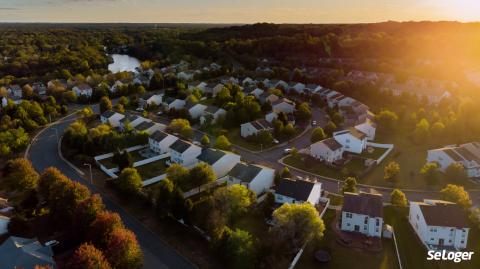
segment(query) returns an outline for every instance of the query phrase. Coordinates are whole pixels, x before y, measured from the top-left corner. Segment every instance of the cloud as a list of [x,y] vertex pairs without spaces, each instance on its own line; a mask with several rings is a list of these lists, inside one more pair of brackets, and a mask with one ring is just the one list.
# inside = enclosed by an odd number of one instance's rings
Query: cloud
[[0,10],[10,10],[8,11],[15,10],[20,10],[20,8],[8,7],[0,7]]

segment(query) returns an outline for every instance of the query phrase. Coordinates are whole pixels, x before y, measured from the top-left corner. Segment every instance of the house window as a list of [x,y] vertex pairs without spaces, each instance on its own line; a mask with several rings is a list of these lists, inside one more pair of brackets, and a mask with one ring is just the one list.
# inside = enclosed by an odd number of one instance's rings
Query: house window
[[379,231],[379,229],[377,228],[375,230],[377,234]]
[[368,224],[368,217],[365,217],[364,222],[364,224]]
[[378,219],[376,219],[376,226],[379,226],[380,222],[380,220]]
[[347,223],[348,228],[350,225],[350,223]]
[[367,231],[367,225],[364,225],[364,230]]
[[417,213],[416,217],[418,221],[419,219],[419,215]]
[[346,143],[350,143],[350,139],[346,139]]
[[350,213],[346,213],[346,218],[352,218],[352,214]]
[[462,239],[461,244],[464,244],[464,240],[463,241]]
[[434,238],[431,238],[430,241],[434,241]]

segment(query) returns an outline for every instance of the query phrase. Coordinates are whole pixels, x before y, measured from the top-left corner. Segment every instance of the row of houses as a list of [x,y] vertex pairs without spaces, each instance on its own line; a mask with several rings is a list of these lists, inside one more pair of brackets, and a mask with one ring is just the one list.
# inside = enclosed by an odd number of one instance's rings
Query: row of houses
[[[457,204],[445,201],[425,199],[423,202],[410,202],[409,211],[409,222],[421,242],[429,249],[445,249],[456,250],[465,249],[468,243],[469,227],[467,213]],[[384,220],[382,195],[362,192],[358,193],[353,193],[345,192],[344,199],[339,226],[342,231],[355,232],[363,234],[370,237],[382,237],[382,233],[384,229]]]
[[459,145],[449,145],[442,148],[436,149],[428,150],[427,155],[427,162],[433,162],[439,164],[439,171],[445,172],[448,167],[454,163],[458,163],[462,164],[465,169],[469,178],[480,178],[480,142],[472,142]]

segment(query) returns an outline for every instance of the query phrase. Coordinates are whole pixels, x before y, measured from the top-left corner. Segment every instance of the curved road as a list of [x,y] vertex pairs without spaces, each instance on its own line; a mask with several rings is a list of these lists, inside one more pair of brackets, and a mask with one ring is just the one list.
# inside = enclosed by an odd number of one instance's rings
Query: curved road
[[48,127],[41,132],[32,143],[30,149],[27,153],[27,158],[30,160],[37,171],[42,171],[49,167],[55,167],[71,179],[80,182],[88,187],[92,193],[98,193],[100,194],[107,209],[119,213],[125,225],[136,234],[139,243],[143,251],[144,257],[144,268],[149,269],[180,268],[197,268],[197,266],[191,263],[184,257],[173,249],[140,222],[107,197],[101,194],[95,186],[91,184],[74,169],[67,164],[59,155],[58,150],[58,138],[68,126],[77,116],[73,114]]

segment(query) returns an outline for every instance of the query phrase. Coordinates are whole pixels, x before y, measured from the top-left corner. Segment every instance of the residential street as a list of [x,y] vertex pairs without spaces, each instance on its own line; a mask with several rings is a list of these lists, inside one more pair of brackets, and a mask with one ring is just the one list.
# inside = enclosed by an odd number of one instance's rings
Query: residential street
[[[144,226],[136,219],[123,210],[120,206],[111,201],[108,197],[101,195],[104,203],[107,209],[119,213],[126,226],[136,234],[138,241],[142,248],[144,256],[144,268],[149,269],[176,268],[198,268],[184,257],[169,246],[151,231]],[[94,193],[98,193],[97,188],[82,177],[75,170],[62,160],[58,153],[58,147],[56,129],[60,137],[63,133],[64,129],[68,127],[72,120],[76,118],[76,115],[71,115],[61,122],[53,126],[49,127],[42,132],[32,144],[31,148],[28,155],[28,159],[32,162],[33,166],[39,171],[43,171],[44,169],[52,166],[58,168],[60,171],[73,180],[78,181],[85,185]]]

